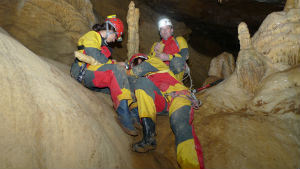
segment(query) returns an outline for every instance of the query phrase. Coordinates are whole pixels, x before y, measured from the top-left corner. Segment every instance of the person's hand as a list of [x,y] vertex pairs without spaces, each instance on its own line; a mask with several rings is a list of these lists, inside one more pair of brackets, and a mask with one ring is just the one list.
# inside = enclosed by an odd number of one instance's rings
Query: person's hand
[[160,51],[161,47],[161,43],[157,42],[154,48],[154,51],[157,53],[162,52]]
[[158,57],[163,61],[168,61],[169,59],[169,55],[165,53],[157,53],[156,56]]
[[124,68],[126,68],[126,66],[125,62],[117,62],[118,65]]

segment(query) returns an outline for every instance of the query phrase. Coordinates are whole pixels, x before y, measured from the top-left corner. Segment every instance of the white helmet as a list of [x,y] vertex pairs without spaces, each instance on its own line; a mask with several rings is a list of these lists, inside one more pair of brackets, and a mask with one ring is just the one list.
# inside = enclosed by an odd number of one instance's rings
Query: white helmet
[[159,20],[158,23],[158,29],[159,31],[161,27],[168,26],[173,26],[171,20],[167,18],[163,18]]

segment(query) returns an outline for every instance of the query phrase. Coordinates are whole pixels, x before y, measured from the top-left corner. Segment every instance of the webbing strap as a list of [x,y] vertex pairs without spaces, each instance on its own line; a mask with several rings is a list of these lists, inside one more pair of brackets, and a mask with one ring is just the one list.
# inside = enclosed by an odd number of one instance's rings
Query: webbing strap
[[146,78],[147,77],[150,76],[154,74],[161,73],[165,73],[171,71],[168,69],[164,70],[158,71],[151,73],[147,74]]
[[193,123],[194,117],[194,110],[192,109],[191,108],[190,117],[189,123],[192,127],[192,132],[194,140],[195,146],[195,148],[197,155],[200,167],[200,169],[205,169],[204,163],[203,154],[200,142],[198,137],[197,137]]

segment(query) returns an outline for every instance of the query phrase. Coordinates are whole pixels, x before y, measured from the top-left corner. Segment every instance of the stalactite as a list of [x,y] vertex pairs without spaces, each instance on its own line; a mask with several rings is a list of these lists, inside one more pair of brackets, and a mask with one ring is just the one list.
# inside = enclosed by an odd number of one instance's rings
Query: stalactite
[[133,1],[131,1],[129,5],[129,8],[127,16],[128,30],[128,40],[127,45],[128,53],[127,55],[128,59],[134,54],[138,53],[139,51],[139,16],[140,16],[138,8],[135,8],[135,5]]

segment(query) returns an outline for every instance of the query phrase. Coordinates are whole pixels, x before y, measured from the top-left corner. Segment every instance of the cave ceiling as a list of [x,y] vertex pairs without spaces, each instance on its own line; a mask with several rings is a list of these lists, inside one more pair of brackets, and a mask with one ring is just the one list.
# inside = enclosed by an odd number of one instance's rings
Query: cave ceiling
[[186,1],[178,0],[156,0],[152,1],[142,0],[138,0],[137,3],[144,3],[157,12],[170,17],[178,21],[184,22],[187,26],[191,28],[192,32],[191,36],[189,38],[189,43],[198,51],[202,53],[213,57],[224,51],[232,53],[236,56],[239,49],[239,45],[237,35],[237,27],[239,23],[243,21],[247,23],[251,36],[254,34],[259,27],[266,16],[275,11],[280,11],[284,8],[285,0],[190,0]]

